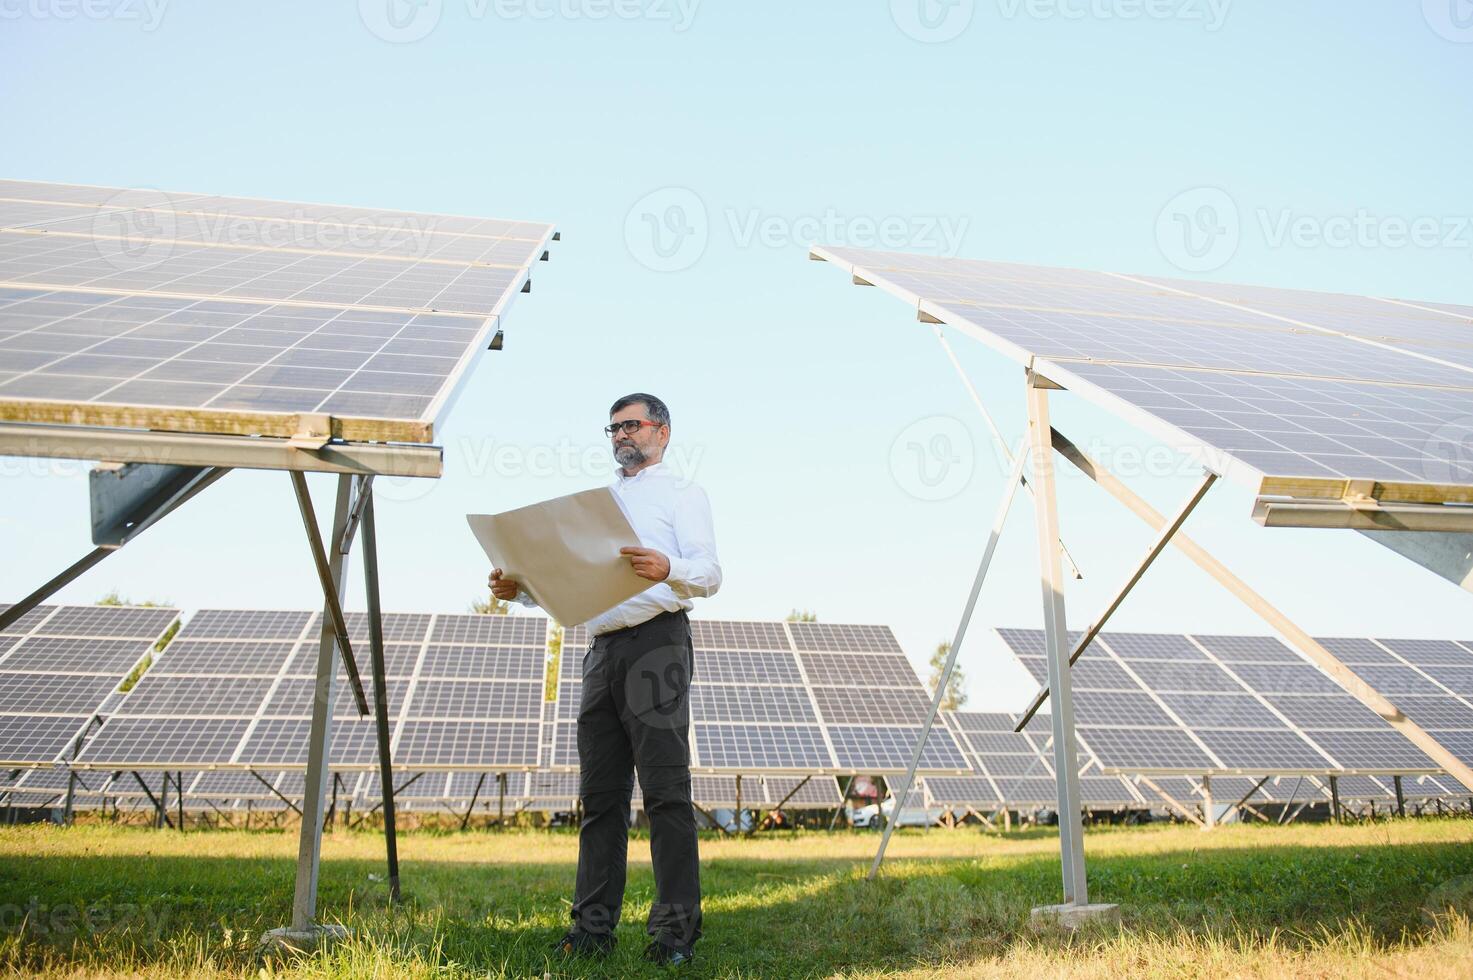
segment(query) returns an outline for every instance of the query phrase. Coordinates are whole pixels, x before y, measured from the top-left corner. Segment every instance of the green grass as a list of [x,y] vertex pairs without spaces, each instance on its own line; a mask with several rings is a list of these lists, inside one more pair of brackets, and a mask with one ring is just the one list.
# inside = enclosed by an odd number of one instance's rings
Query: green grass
[[[1052,832],[907,831],[897,834],[881,881],[862,880],[877,837],[864,832],[774,834],[751,840],[702,839],[705,933],[691,976],[1097,976],[1103,978],[1233,976],[1467,977],[1473,974],[1473,932],[1464,916],[1427,914],[1445,896],[1466,904],[1473,892],[1473,820],[1428,819],[1349,826],[1230,826],[1211,832],[1168,826],[1092,830],[1087,836],[1092,898],[1121,903],[1124,925],[1116,932],[1037,934],[1027,926],[1030,906],[1059,900],[1057,841]],[[0,827],[0,970],[13,975],[87,977],[142,973],[149,976],[658,976],[664,972],[641,962],[642,922],[653,894],[646,839],[632,841],[630,884],[617,954],[608,961],[549,962],[545,950],[565,926],[577,838],[566,831],[412,833],[401,836],[406,903],[387,909],[380,836],[336,832],[325,838],[321,885],[323,918],[348,924],[353,938],[317,956],[262,962],[254,951],[259,934],[288,920],[296,844],[295,834],[278,831],[163,831],[103,825]]]

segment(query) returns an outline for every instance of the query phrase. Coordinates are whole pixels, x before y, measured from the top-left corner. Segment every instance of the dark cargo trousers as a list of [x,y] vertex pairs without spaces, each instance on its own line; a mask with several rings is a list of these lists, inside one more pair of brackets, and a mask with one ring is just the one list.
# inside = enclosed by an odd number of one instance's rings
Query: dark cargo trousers
[[661,613],[645,623],[597,636],[584,656],[582,696],[577,723],[582,817],[577,878],[571,915],[576,930],[593,934],[611,933],[619,922],[626,879],[628,833],[634,777],[637,770],[650,827],[652,860],[656,891],[646,931],[666,946],[691,946],[702,933],[697,838],[691,798],[688,689],[694,666],[690,626],[685,612]]

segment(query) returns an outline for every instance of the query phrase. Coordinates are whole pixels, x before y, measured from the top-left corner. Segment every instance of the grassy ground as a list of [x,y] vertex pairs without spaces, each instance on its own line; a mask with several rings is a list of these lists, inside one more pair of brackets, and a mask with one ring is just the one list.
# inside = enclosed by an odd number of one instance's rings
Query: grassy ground
[[[706,934],[691,976],[955,976],[1004,975],[1109,977],[1292,976],[1449,978],[1473,976],[1473,930],[1462,916],[1431,917],[1425,908],[1473,900],[1473,820],[1429,819],[1352,826],[1226,827],[1210,833],[1170,826],[1093,830],[1086,836],[1093,898],[1121,903],[1125,922],[1119,931],[1073,935],[1035,934],[1027,925],[1029,907],[1059,898],[1057,838],[1043,829],[993,836],[972,830],[897,833],[882,880],[868,884],[861,876],[878,838],[867,832],[807,833],[702,842]],[[381,837],[338,832],[325,839],[320,900],[326,919],[350,925],[353,938],[325,954],[283,962],[259,962],[253,949],[261,931],[288,921],[296,836],[281,832],[159,832],[134,827],[0,827],[0,969],[12,975],[90,977],[142,973],[148,976],[656,976],[663,972],[640,961],[642,922],[652,896],[647,840],[632,841],[630,886],[617,954],[608,962],[549,962],[545,950],[565,925],[577,840],[569,831],[411,833],[400,838],[407,902],[396,911],[385,908]]]

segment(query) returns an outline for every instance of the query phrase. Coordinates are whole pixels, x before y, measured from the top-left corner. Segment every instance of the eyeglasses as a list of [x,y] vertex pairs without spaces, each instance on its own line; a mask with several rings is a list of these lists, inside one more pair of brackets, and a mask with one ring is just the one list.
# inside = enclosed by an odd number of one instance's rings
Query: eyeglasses
[[632,435],[644,427],[659,427],[662,423],[646,420],[630,419],[619,422],[614,422],[605,426],[603,430],[607,436],[611,437],[620,432],[626,435]]

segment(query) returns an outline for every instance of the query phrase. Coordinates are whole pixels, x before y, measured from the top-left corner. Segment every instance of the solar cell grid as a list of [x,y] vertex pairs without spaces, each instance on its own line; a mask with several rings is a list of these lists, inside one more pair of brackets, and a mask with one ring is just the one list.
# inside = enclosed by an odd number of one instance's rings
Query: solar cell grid
[[[1434,770],[1438,768],[1427,756],[1394,730],[1387,729],[1380,731],[1317,731],[1312,734],[1316,743],[1345,768],[1379,770],[1402,769]],[[1439,738],[1440,742],[1447,745],[1446,740]]]
[[1098,639],[1101,645],[1128,662],[1133,663],[1138,660],[1204,662],[1208,658],[1184,636],[1168,634],[1111,633]]
[[120,681],[148,651],[152,645],[151,641],[101,639],[82,637],[55,637],[32,634],[12,647],[0,664],[3,671],[31,671],[86,675],[108,676]]
[[888,627],[876,625],[840,625],[798,622],[787,624],[795,646],[800,651],[815,651],[857,653],[888,653],[903,654],[901,648]]
[[817,725],[775,725],[755,726],[717,723],[702,723],[693,725],[700,767],[747,770],[760,769],[792,769],[812,771],[832,768],[832,763],[820,729]]
[[157,676],[149,672],[120,701],[114,712],[119,717],[160,716],[212,718],[219,717],[251,718],[255,715],[272,684],[271,679],[258,677],[249,678],[217,676],[201,677]]
[[698,650],[767,651],[789,651],[791,647],[782,623],[742,621],[704,620],[691,620],[692,644]]
[[1075,703],[1075,724],[1084,725],[1129,726],[1151,726],[1168,727],[1175,724],[1150,695],[1138,691],[1111,691],[1108,697],[1079,697]]
[[1473,730],[1473,709],[1464,702],[1451,697],[1429,697],[1408,696],[1397,699],[1396,705],[1416,723],[1427,729],[1464,729]]
[[965,732],[1012,732],[1015,723],[1012,715],[999,712],[952,711],[943,713],[942,717],[952,723],[956,729]]
[[[310,742],[310,720],[301,718],[265,718],[258,721],[240,749],[237,761],[242,764],[256,766],[305,766]],[[365,767],[377,761],[375,728],[371,720],[351,720],[339,718],[332,724],[329,757],[333,765],[339,767]]]
[[177,640],[208,638],[259,640],[296,640],[310,622],[315,623],[317,614],[312,612],[267,610],[234,610],[205,609],[197,611],[180,630]]
[[1452,641],[1411,639],[1382,639],[1377,642],[1405,661],[1419,667],[1432,665],[1473,666],[1473,651]]
[[[841,769],[857,769],[863,771],[905,771],[908,765],[918,733],[909,729],[866,726],[832,725],[827,729],[834,746],[835,756]],[[922,752],[920,768],[924,770],[945,770],[966,771],[970,768],[949,732],[941,728],[933,728]]]
[[839,723],[881,725],[923,725],[929,713],[930,704],[919,691],[897,690],[875,690],[858,687],[824,687],[816,686],[811,689],[820,715],[827,724]]
[[543,692],[541,682],[420,680],[406,716],[410,720],[537,720],[540,716]]
[[846,686],[912,688],[917,684],[914,670],[904,656],[899,654],[800,653],[799,657],[809,683],[818,686]]
[[[21,635],[30,632],[58,610],[57,606],[41,604],[25,613],[14,623],[6,627],[3,632],[7,635]],[[10,609],[13,604],[4,602],[0,607],[0,612]]]
[[[772,685],[797,685],[803,683],[794,654],[782,652],[726,651],[706,650],[696,654],[694,683],[742,683]],[[819,682],[810,675],[810,681]]]
[[114,717],[87,741],[81,760],[87,762],[96,759],[112,764],[145,767],[212,764],[228,758],[245,732],[248,722],[240,719],[200,718],[172,719]]
[[762,776],[767,803],[772,806],[781,806],[785,809],[796,809],[810,807],[834,807],[841,804],[841,794],[832,776],[815,775],[807,778],[798,777]]
[[1264,694],[1275,693],[1335,694],[1343,692],[1338,684],[1316,668],[1304,662],[1296,665],[1264,664],[1234,664],[1231,668],[1233,674],[1250,689]]
[[262,642],[201,640],[175,638],[149,669],[150,676],[215,674],[246,675],[272,677],[281,672],[293,653],[294,645],[291,641]]
[[535,723],[513,722],[471,722],[407,721],[402,725],[395,747],[396,760],[408,767],[449,766],[487,768],[534,768],[538,762],[539,726]]
[[1463,665],[1455,666],[1429,663],[1418,667],[1419,671],[1452,693],[1465,697],[1473,696],[1473,665]]
[[996,753],[994,754],[975,754],[970,757],[975,767],[986,774],[994,776],[1052,776],[1052,768],[1036,753],[1026,755]]
[[1394,702],[1401,696],[1443,695],[1447,693],[1441,686],[1420,672],[1408,666],[1357,665],[1353,667],[1355,673],[1377,690]]
[[437,617],[430,639],[432,644],[472,644],[484,646],[500,646],[545,648],[547,640],[548,620],[541,616],[524,616],[520,615],[490,616],[478,614],[442,615]]
[[1079,741],[1098,758],[1108,761],[1109,767],[1145,771],[1156,769],[1183,769],[1204,772],[1219,768],[1184,731],[1177,729],[1132,729],[1091,728],[1079,732]]
[[1396,664],[1400,663],[1397,657],[1372,640],[1365,638],[1331,637],[1317,637],[1316,640],[1339,659],[1348,665],[1373,664]]
[[527,648],[431,644],[426,649],[425,662],[420,672],[423,677],[472,679],[535,680],[542,678],[546,656],[544,648],[526,647]]
[[721,684],[693,684],[690,692],[691,718],[692,722],[743,722],[766,723],[781,722],[812,723],[818,721],[806,692],[798,687],[755,687]]
[[[283,676],[271,691],[263,706],[258,700],[256,708],[263,717],[293,717],[303,719],[311,717],[316,696],[315,677],[299,676]],[[409,683],[406,679],[388,677],[385,686],[391,724],[404,705]],[[356,705],[346,690],[346,680],[340,676],[337,681],[337,688],[334,698],[334,718],[355,721],[359,719]],[[365,693],[371,705],[375,696],[371,679],[365,679]]]
[[1217,730],[1194,726],[1193,730],[1197,736],[1225,766],[1232,768],[1250,768],[1266,766],[1276,770],[1301,768],[1306,769],[1326,769],[1331,763],[1300,736],[1288,730],[1256,731]]
[[930,776],[925,779],[925,789],[935,803],[942,806],[949,805],[991,806],[1001,802],[998,792],[991,782],[983,777],[969,776]]
[[1251,694],[1211,694],[1164,692],[1158,696],[1190,729],[1229,727],[1242,730],[1282,730],[1285,723]]
[[1211,635],[1193,635],[1193,639],[1207,650],[1213,657],[1230,665],[1237,663],[1303,664],[1302,658],[1275,638],[1267,637],[1246,637]]
[[111,606],[61,606],[36,632],[51,636],[90,636],[155,640],[178,616],[178,609],[169,608],[121,607]]

